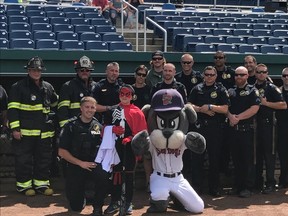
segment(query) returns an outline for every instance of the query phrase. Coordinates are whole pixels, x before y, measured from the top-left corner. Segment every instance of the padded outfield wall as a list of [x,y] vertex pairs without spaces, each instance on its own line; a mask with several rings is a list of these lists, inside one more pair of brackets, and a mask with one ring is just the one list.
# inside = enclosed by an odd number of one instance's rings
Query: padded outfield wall
[[[11,84],[23,77],[27,75],[26,71],[23,67],[30,58],[37,55],[43,59],[47,70],[43,73],[43,77],[54,85],[57,92],[64,82],[75,76],[75,72],[73,66],[73,62],[81,57],[81,56],[86,55],[95,62],[95,69],[92,74],[93,78],[97,81],[105,76],[105,71],[106,65],[110,62],[115,61],[120,64],[120,76],[128,83],[132,83],[134,70],[139,64],[143,64],[150,68],[149,62],[151,58],[151,52],[115,52],[77,51],[54,51],[32,50],[0,50],[0,83],[9,91]],[[255,55],[258,63],[263,63],[267,65],[271,76],[276,82],[276,84],[280,84],[279,79],[283,68],[288,66],[288,55]],[[195,63],[193,69],[202,71],[205,66],[209,65],[213,65],[213,53],[209,54],[190,53],[193,55]],[[227,53],[227,65],[230,65],[235,68],[240,65],[243,65],[243,60],[246,55],[242,54],[231,54]],[[180,60],[182,53],[169,52],[165,54],[167,62],[175,63],[177,71],[181,71]]]

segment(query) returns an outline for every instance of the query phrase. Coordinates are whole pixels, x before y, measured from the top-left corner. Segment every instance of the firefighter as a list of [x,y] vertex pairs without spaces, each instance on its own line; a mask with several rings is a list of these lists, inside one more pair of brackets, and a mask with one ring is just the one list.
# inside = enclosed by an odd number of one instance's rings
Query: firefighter
[[52,85],[41,78],[42,73],[45,69],[42,59],[37,56],[30,59],[28,63],[24,68],[26,68],[28,73],[27,77],[13,84],[10,91],[8,103],[8,115],[9,125],[12,131],[13,139],[13,145],[15,156],[15,170],[17,191],[29,196],[33,196],[37,192],[48,196],[53,194],[53,190],[50,186],[49,177],[50,173],[50,169],[52,145],[52,141],[54,134],[54,129],[53,122],[50,118],[52,112],[51,108],[56,107],[58,98]]

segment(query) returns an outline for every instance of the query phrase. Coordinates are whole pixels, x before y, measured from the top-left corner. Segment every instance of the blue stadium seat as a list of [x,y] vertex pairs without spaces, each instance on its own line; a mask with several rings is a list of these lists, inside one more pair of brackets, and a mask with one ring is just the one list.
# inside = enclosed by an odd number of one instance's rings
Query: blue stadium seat
[[83,42],[92,41],[102,41],[101,35],[97,33],[91,32],[85,32],[81,34],[80,37],[80,41],[85,41]]
[[4,38],[0,38],[0,49],[9,49],[9,41],[8,40]]
[[5,22],[1,22],[0,25],[0,30],[8,30],[8,24]]
[[61,46],[61,49],[64,50],[83,50],[85,49],[84,44],[84,42],[75,40],[64,40],[60,42]]
[[288,24],[288,19],[284,19],[280,18],[281,19],[276,19],[274,20],[274,24]]
[[204,42],[208,44],[217,44],[224,43],[226,42],[224,37],[220,36],[207,36],[204,38]]
[[228,36],[226,39],[226,43],[229,44],[236,44],[234,45],[244,44],[246,43],[246,39],[244,37],[238,36]]
[[248,37],[247,40],[247,44],[252,44],[256,45],[263,44],[267,44],[267,41],[265,37]]
[[274,13],[264,13],[263,16],[263,18],[270,19],[271,20],[280,18],[280,14]]
[[62,11],[66,13],[69,12],[80,12],[81,11],[79,7],[71,7],[67,6],[69,7],[64,7],[63,6]]
[[95,32],[97,33],[116,32],[116,28],[112,26],[108,25],[110,26],[95,26]]
[[[109,20],[105,19],[91,19],[90,22],[91,25],[97,26],[102,25],[107,25],[105,26],[110,25],[111,25],[111,22]],[[72,23],[72,20],[71,21]]]
[[[184,35],[182,34],[188,35],[192,35],[192,33],[193,33],[191,28],[178,27],[172,28],[172,33],[167,35],[167,42],[170,46],[172,43],[173,47],[182,47],[183,42],[182,38],[177,37],[177,35]],[[178,51],[180,51],[183,49],[181,48],[182,49]]]
[[200,44],[196,44],[195,48],[195,52],[206,53],[212,53],[216,52],[216,46],[212,44],[208,44],[202,43],[204,44],[198,43]]
[[253,25],[253,29],[263,29],[270,30],[271,29],[271,25],[274,25],[272,24],[268,24],[260,23],[256,23],[254,24]]
[[84,18],[84,14],[80,12],[66,12],[65,15],[65,17],[70,18],[76,18],[76,17],[80,18]]
[[182,27],[187,28],[187,27],[194,28],[200,27],[200,24],[197,22],[187,21],[183,21],[181,22],[182,26]]
[[261,13],[248,13],[246,17],[257,19],[259,19],[263,18],[263,14]]
[[30,27],[29,23],[23,22],[12,22],[14,23],[10,23],[9,26],[9,32],[13,31],[14,30],[26,30],[30,31]]
[[48,24],[49,22],[49,18],[45,17],[37,16],[31,16],[33,17],[29,17],[29,21],[30,25],[34,23],[44,23]]
[[52,31],[52,26],[51,24],[43,23],[35,23],[31,25],[31,29],[32,33],[34,31]]
[[288,33],[287,29],[285,30],[280,30],[276,29],[278,30],[274,30],[273,35],[275,37],[288,37]]
[[168,21],[166,20],[171,20],[171,16],[163,15],[157,15],[153,17],[153,19],[156,23],[157,22],[161,20],[166,21],[164,20]]
[[110,51],[133,51],[133,48],[131,43],[129,42],[113,41],[114,42],[109,42],[108,45]]
[[231,13],[223,12],[218,12],[214,14],[216,15],[215,16],[222,18],[220,19],[227,17],[231,17]]
[[277,46],[281,45],[284,46],[282,45],[287,45],[288,43],[287,39],[286,38],[278,37],[269,37],[268,40],[268,44],[271,45],[279,45]]
[[223,29],[234,29],[235,28],[235,24],[237,23],[223,22],[219,22],[218,24],[218,28]]
[[36,49],[47,50],[59,50],[60,46],[59,45],[59,41],[52,39],[40,39],[36,41]]
[[69,24],[53,24],[53,30],[55,33],[60,32],[64,32],[62,31],[69,32],[74,32],[74,26]]
[[229,36],[233,35],[233,30],[231,29],[225,29],[217,28],[219,29],[214,29],[213,31],[213,35],[216,36]]
[[256,19],[251,18],[247,17],[243,17],[245,18],[238,18],[239,23],[256,23]]
[[196,44],[200,43],[204,43],[204,40],[202,36],[188,35],[183,35],[182,42],[182,44],[180,40],[179,42],[177,50],[186,52],[184,51],[194,52],[195,50],[195,48]]
[[28,17],[24,16],[9,16],[8,18],[8,22],[9,24],[13,22],[24,22],[28,23]]
[[247,36],[245,37],[252,36],[253,35],[253,31],[250,29],[236,29],[233,31],[233,35],[236,36]]
[[262,45],[260,48],[262,54],[282,54],[282,50],[281,47],[274,45]]
[[194,11],[180,11],[179,14],[180,16],[184,16],[191,17],[196,15],[196,12]]
[[230,52],[231,53],[238,52],[238,47],[236,45],[232,44],[220,44],[217,46],[217,50],[220,51],[222,51],[226,53]]
[[273,19],[266,18],[262,18],[260,19],[256,19],[256,21],[257,23],[268,24],[274,23]]
[[30,11],[26,11],[26,16],[29,17],[36,17],[37,15],[37,17],[41,16],[42,17],[46,17],[46,12],[37,10],[28,10]]
[[122,35],[115,33],[105,33],[107,34],[103,34],[102,37],[102,41],[108,42],[115,41],[124,41],[124,39],[123,35]]
[[286,19],[287,21],[288,17],[288,14],[286,13],[282,14],[279,14],[280,18],[279,16],[279,19]]
[[100,14],[92,12],[86,12],[88,13],[84,13],[84,18],[90,19],[95,18],[101,18],[99,19],[104,18],[101,14]]
[[44,9],[42,5],[26,5],[25,8],[26,13],[28,11],[34,11],[32,10],[39,11],[43,11]]
[[260,53],[260,51],[259,47],[255,45],[241,44],[240,44],[238,48],[240,54],[241,53]]
[[179,13],[176,11],[162,11],[162,15],[171,16],[179,16]]
[[253,35],[255,36],[266,37],[273,36],[273,32],[270,30],[260,29],[256,29],[254,30],[253,31]]
[[80,9],[81,13],[85,14],[86,13],[98,13],[98,9],[94,7],[81,7]]
[[56,34],[56,38],[58,41],[69,40],[77,40],[78,42],[78,34],[73,32],[65,32],[61,31],[63,32],[57,32]]
[[[177,21],[160,21],[157,23],[163,27],[163,28],[167,30],[168,28],[175,27],[181,27],[181,22]],[[159,28],[155,28],[154,26],[154,34],[160,37],[164,36],[163,35],[163,33]]]
[[13,49],[34,49],[34,41],[30,39],[12,39],[14,40],[10,40],[10,48]]
[[238,29],[246,29],[244,30],[249,29],[253,29],[253,24],[249,23],[235,23],[235,28]]
[[193,30],[193,34],[196,35],[213,35],[213,30],[209,28],[194,28]]
[[175,4],[169,3],[164,3],[162,6],[162,10],[176,10],[176,8]]
[[108,44],[106,42],[100,41],[88,41],[86,42],[85,43],[85,49],[88,50],[106,51],[108,51]]
[[61,12],[62,10],[62,8],[57,6],[49,5],[47,5],[44,7],[43,8],[45,12],[51,12],[49,11],[56,12],[54,11],[58,12]]
[[202,28],[209,28],[213,29],[218,28],[218,24],[217,23],[205,22],[200,22],[199,27]]
[[2,22],[7,23],[8,20],[6,16],[4,15],[0,15],[0,24]]
[[283,45],[282,50],[283,54],[288,54],[288,45],[284,46]]
[[203,17],[214,16],[214,12],[202,11],[197,11],[196,14],[196,16]]
[[23,11],[17,10],[7,10],[6,13],[7,16],[26,16],[26,14],[24,10]]
[[[89,19],[84,18],[80,18],[76,17],[77,18],[70,18],[70,21],[71,25],[89,25],[90,23]],[[99,20],[98,18],[97,20]]]
[[207,22],[214,23],[218,23],[222,21],[223,20],[219,17],[215,17],[209,16],[211,17],[204,17],[205,21]]
[[22,39],[20,38],[27,39],[32,39],[32,35],[30,31],[24,30],[12,30],[14,31],[10,31],[9,34],[9,40],[16,39]]
[[271,31],[278,30],[288,29],[288,24],[275,24],[275,23],[272,25],[270,25]]
[[24,6],[21,4],[7,4],[6,7],[6,11],[13,10],[25,11],[24,10]]
[[75,25],[74,27],[74,31],[79,34],[79,33],[88,32],[95,32],[95,29],[93,25]]
[[50,18],[53,17],[65,17],[65,13],[61,11],[47,11],[46,14],[46,16]]
[[222,20],[222,22],[236,23],[240,21],[235,17],[223,17]]
[[46,39],[55,40],[56,38],[56,36],[54,32],[48,31],[34,31],[33,36],[34,41],[36,41],[42,39]]
[[171,16],[173,17],[168,17],[173,21],[189,21],[189,17],[181,16]]
[[51,17],[50,20],[50,24],[53,24],[51,25],[56,24],[70,24],[70,19],[69,19],[65,17]]
[[8,39],[8,32],[6,30],[2,29],[0,29],[0,38],[7,39]]
[[189,21],[194,22],[205,22],[205,19],[202,17],[198,17],[194,16],[196,17],[189,17]]

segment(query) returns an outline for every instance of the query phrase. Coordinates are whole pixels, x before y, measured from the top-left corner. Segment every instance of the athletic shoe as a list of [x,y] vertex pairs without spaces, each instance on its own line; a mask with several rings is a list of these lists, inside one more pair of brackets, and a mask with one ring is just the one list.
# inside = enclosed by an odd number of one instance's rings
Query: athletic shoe
[[117,201],[115,202],[111,202],[107,208],[105,209],[104,214],[112,214],[117,212],[118,210],[119,212],[119,202]]
[[131,202],[129,203],[127,203],[126,205],[125,212],[126,210],[126,215],[132,215],[133,213],[133,206]]

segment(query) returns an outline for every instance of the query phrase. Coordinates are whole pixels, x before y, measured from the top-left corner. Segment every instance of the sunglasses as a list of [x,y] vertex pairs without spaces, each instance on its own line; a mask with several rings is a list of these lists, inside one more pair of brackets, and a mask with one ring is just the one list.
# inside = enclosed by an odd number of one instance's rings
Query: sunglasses
[[220,59],[224,59],[224,57],[215,56],[214,59],[217,59],[215,60]]
[[235,77],[240,76],[240,77],[244,77],[245,76],[249,74],[240,74],[242,73],[236,74],[235,72]]
[[191,64],[193,62],[191,61],[182,61],[183,64]]
[[153,57],[152,60],[157,61],[155,60],[159,60],[159,61],[164,59],[162,58],[164,57]]
[[138,76],[143,77],[143,78],[147,76],[147,74],[137,73],[135,74]]
[[80,71],[81,73],[86,72],[91,72],[91,70],[84,68],[80,69]]
[[213,77],[217,74],[212,74],[204,73],[204,76],[211,77]]
[[256,71],[257,74],[265,74],[269,71]]
[[288,76],[288,74],[282,74],[283,79],[284,78],[287,78]]
[[124,97],[124,96],[129,97],[133,94],[131,92],[123,93],[125,92],[120,92],[120,97]]

